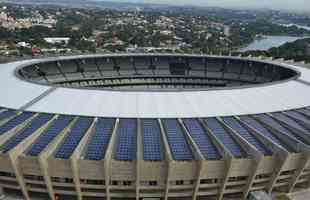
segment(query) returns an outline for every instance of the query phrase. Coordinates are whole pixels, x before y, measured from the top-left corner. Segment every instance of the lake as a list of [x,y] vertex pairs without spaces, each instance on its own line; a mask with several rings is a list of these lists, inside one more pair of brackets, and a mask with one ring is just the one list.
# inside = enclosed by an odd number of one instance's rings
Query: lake
[[287,27],[294,26],[298,27],[299,28],[305,29],[306,30],[310,30],[310,27],[309,26],[305,26],[296,24],[279,24],[279,25]]
[[250,51],[255,50],[267,50],[273,47],[278,47],[288,42],[293,42],[299,39],[302,39],[306,37],[301,37],[283,36],[264,36],[264,38],[257,39],[255,40],[247,46],[238,50],[240,52]]

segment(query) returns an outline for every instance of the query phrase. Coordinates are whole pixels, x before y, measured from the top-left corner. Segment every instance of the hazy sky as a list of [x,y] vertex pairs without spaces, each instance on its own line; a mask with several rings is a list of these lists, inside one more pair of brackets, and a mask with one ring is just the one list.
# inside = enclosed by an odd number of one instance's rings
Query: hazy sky
[[239,7],[248,8],[264,8],[281,9],[292,10],[290,9],[308,11],[310,12],[310,0],[109,0],[112,1],[135,2],[140,3],[158,3],[179,4],[187,4],[209,6],[229,7],[233,7],[237,8]]

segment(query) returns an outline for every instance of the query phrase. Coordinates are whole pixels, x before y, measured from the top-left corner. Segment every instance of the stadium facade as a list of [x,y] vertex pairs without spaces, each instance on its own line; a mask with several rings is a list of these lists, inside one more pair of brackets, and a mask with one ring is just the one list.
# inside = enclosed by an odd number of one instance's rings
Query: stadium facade
[[177,199],[245,199],[251,191],[263,190],[269,193],[275,191],[288,193],[309,188],[310,184],[310,77],[310,71],[293,63],[264,59],[217,56],[172,54],[113,54],[63,57],[27,60],[0,65],[0,186],[3,190],[19,192],[27,199],[37,196],[45,196],[51,199],[140,199],[144,198]]

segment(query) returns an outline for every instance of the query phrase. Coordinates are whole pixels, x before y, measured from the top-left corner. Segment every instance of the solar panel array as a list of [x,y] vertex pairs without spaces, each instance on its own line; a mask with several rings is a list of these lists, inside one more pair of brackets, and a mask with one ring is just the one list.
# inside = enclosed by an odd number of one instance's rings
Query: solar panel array
[[142,131],[143,149],[143,159],[149,161],[160,161],[164,159],[163,152],[161,137],[161,132],[160,127],[157,120],[155,119],[145,119],[141,120]]
[[255,146],[258,151],[265,155],[272,155],[272,153],[270,149],[269,149],[251,133],[245,128],[233,117],[222,117],[223,121],[230,127],[238,134],[247,141],[254,146]]
[[117,160],[124,161],[131,161],[136,159],[137,139],[137,123],[136,119],[120,119],[117,131],[117,139],[115,159]]
[[269,116],[265,114],[258,114],[260,115],[255,115],[256,117],[266,124],[281,132],[302,142],[304,140],[298,136],[297,136],[290,130],[283,126],[278,122]]
[[[282,113],[273,113],[273,117],[274,117],[278,120],[280,120],[283,124],[283,122],[287,125],[288,125],[293,128],[297,130],[302,132],[303,134],[307,134],[307,130],[292,119],[288,117]],[[298,140],[303,142],[307,144],[310,144],[309,142],[304,139],[304,137],[293,131],[292,132],[292,133]]]
[[91,117],[79,117],[75,124],[73,126],[61,145],[55,154],[55,158],[66,159],[68,159],[72,154],[87,131],[91,125],[93,121],[93,118]]
[[74,118],[73,116],[70,116],[60,115],[47,130],[43,133],[40,136],[34,143],[31,147],[27,153],[27,155],[34,156],[36,156],[40,154],[53,139],[65,129]]
[[7,118],[11,117],[16,114],[16,111],[10,110],[6,110],[8,111],[1,112],[0,115],[0,121]]
[[[240,121],[233,117],[222,117],[222,120],[213,117],[204,119],[205,126],[211,131],[210,133],[205,130],[199,119],[193,118],[182,119],[183,123],[190,136],[196,144],[206,160],[220,160],[221,156],[210,134],[212,134],[231,152],[233,156],[238,158],[247,157],[247,154],[229,131],[225,128],[224,123],[231,128],[238,134],[248,142],[252,144],[257,150],[265,155],[272,155],[271,149],[257,138],[255,134],[245,127]],[[270,116],[266,114],[262,114],[247,116],[240,116],[240,120],[244,122],[274,143],[284,148],[290,152],[295,152],[291,145],[286,143],[281,137],[274,133],[272,129],[289,136],[308,145],[309,143],[306,138],[309,133],[310,127],[306,126],[310,123],[310,110],[306,109],[298,109],[289,111],[273,113]],[[137,119],[120,119],[116,132],[116,138],[114,158],[121,161],[131,161],[136,159],[137,143]],[[147,161],[164,161],[165,151],[162,140],[162,135],[158,119],[141,119],[141,133],[143,153],[143,159]],[[90,138],[86,146],[84,157],[87,160],[103,160],[110,141],[116,119],[108,118],[98,118]],[[187,137],[186,133],[177,119],[162,119],[162,123],[165,131],[164,135],[167,139],[174,160],[178,160],[182,161],[194,159],[193,151]],[[55,152],[54,157],[57,158],[68,159],[72,154],[91,125],[94,119],[93,117],[76,117],[78,118],[69,131],[59,147]],[[60,115],[34,142],[25,153],[30,156],[37,156],[71,123],[76,116],[72,116]],[[4,154],[15,147],[50,120],[55,115],[49,114],[39,114],[23,129],[17,133],[3,145],[0,149]],[[0,119],[7,119],[15,115],[16,116],[8,121],[0,127],[0,136],[9,131],[33,117],[35,113],[29,112],[23,112],[17,116],[16,111],[8,109],[0,113]]]
[[12,138],[0,148],[3,153],[5,153],[9,151],[18,145],[18,144],[31,135],[41,127],[47,123],[48,121],[52,119],[53,115],[51,114],[41,114],[34,119],[33,119],[29,125],[24,129]]
[[23,112],[23,113],[12,119],[0,127],[0,135],[2,135],[8,131],[9,131],[14,128],[21,124],[34,115],[34,113],[27,112]]
[[208,127],[212,132],[227,149],[231,152],[234,157],[238,157],[238,158],[247,156],[245,154],[245,153],[240,146],[227,131],[219,121],[215,118],[209,118],[205,119],[206,122]]
[[256,130],[263,135],[268,138],[274,143],[278,145],[291,152],[293,152],[293,150],[279,139],[269,130],[256,120],[252,118],[249,116],[241,116],[241,121],[242,121],[248,124],[248,125]]
[[221,159],[222,156],[219,153],[216,147],[213,143],[211,138],[207,134],[204,130],[202,126],[197,119],[183,119],[183,122],[186,128],[193,139],[199,148],[199,149],[206,159],[211,160],[216,160]]
[[274,113],[271,115],[277,119],[283,121],[281,122],[285,122],[288,125],[294,128],[302,131],[306,133],[307,131],[308,133],[307,129],[306,129],[295,121],[282,113]]
[[297,119],[306,121],[310,122],[309,118],[306,117],[302,114],[296,111],[291,111],[293,110],[289,111],[284,112],[290,116],[292,116]]
[[85,159],[88,160],[103,160],[111,137],[115,121],[114,119],[104,118],[99,118],[95,126],[94,132],[88,144],[87,149],[85,155]]
[[310,118],[310,110],[306,109],[301,109],[297,110],[297,111],[303,114],[309,118]]
[[[303,125],[303,123],[306,123],[310,125],[310,120],[306,117],[300,113],[295,111],[286,111],[288,112],[284,112],[291,117],[298,123],[301,125]],[[310,129],[309,127],[305,126],[303,127],[309,131]]]
[[192,160],[193,156],[189,145],[182,130],[180,125],[176,119],[166,119],[162,120],[166,133],[171,152],[174,159],[175,160]]

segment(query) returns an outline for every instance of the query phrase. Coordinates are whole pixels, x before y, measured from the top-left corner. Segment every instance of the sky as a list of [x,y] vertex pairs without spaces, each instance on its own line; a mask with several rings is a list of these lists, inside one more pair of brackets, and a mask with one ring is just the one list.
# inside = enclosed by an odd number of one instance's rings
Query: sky
[[310,12],[310,0],[109,0],[112,1],[126,2],[145,3],[158,3],[169,4],[186,5],[209,6],[223,7],[238,8],[267,8],[279,10],[285,9],[286,10],[299,10],[306,11]]

